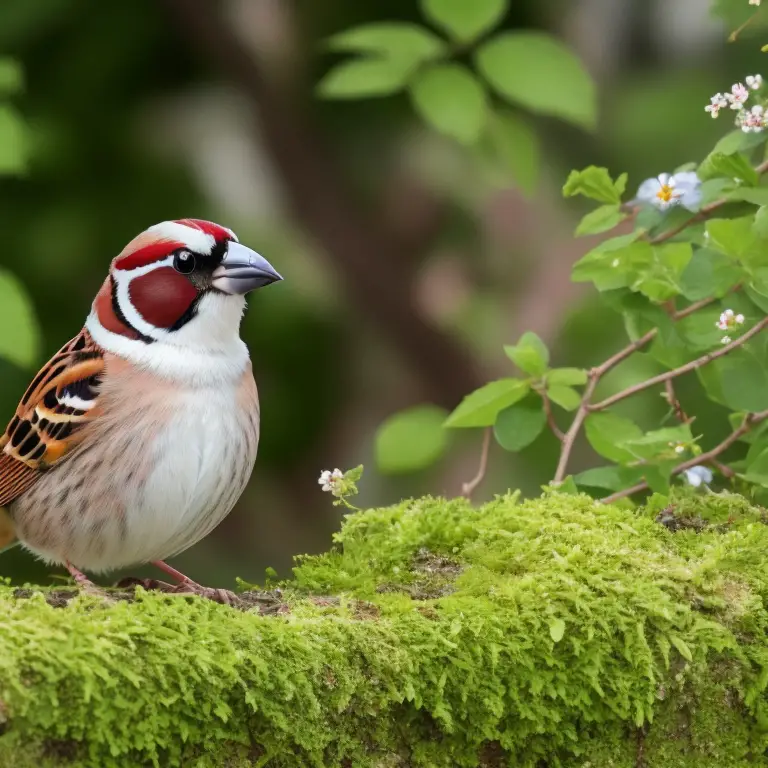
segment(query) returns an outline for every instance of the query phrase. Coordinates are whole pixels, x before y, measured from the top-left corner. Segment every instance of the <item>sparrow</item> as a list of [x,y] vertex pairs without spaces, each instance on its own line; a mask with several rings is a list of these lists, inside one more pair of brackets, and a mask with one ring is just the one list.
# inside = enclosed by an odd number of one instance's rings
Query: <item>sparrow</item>
[[244,490],[254,467],[258,447],[260,406],[249,353],[239,333],[247,292],[283,279],[265,258],[240,243],[232,230],[205,220],[183,219],[156,224],[134,238],[111,263],[109,273],[95,299],[83,329],[46,364],[30,384],[0,442],[0,513],[5,507],[21,545],[48,563],[64,565],[79,585],[93,587],[86,575],[152,562],[180,584],[201,586],[165,562],[207,536],[229,513]]

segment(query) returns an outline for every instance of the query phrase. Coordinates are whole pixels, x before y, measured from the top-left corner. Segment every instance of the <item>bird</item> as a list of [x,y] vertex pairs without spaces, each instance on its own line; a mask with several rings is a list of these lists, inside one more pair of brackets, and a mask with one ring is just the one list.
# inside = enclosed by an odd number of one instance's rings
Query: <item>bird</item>
[[246,487],[254,467],[260,435],[260,405],[249,352],[239,333],[248,292],[284,279],[262,255],[240,243],[233,230],[203,219],[178,219],[155,224],[132,239],[112,261],[82,330],[56,353],[31,382],[0,440],[0,506],[5,540],[10,519],[17,542],[46,563],[65,566],[78,586],[95,588],[86,573],[98,574],[151,562],[183,586],[203,589],[199,584],[165,562],[203,539],[227,516]]

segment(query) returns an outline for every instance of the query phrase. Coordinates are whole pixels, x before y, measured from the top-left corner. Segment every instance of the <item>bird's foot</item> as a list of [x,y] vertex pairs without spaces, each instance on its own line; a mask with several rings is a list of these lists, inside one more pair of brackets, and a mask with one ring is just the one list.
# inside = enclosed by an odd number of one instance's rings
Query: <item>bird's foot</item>
[[231,605],[236,603],[237,597],[235,593],[229,590],[206,587],[194,581],[181,572],[169,565],[163,561],[153,561],[151,563],[173,578],[177,585],[170,592],[177,594],[194,594],[207,599],[224,604]]
[[112,602],[112,600],[106,592],[97,586],[83,573],[68,561],[66,561],[65,565],[70,574],[73,578],[78,588],[81,592],[102,598]]

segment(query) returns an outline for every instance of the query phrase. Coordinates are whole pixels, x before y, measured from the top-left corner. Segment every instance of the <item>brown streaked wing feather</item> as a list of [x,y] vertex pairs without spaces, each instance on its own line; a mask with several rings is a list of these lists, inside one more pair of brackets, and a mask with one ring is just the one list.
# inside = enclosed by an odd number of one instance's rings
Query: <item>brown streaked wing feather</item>
[[41,370],[25,393],[7,430],[0,440],[0,506],[8,504],[31,487],[43,471],[62,459],[78,441],[78,433],[82,426],[98,414],[98,385],[104,369],[103,352],[93,341],[87,331],[83,331],[61,349]]

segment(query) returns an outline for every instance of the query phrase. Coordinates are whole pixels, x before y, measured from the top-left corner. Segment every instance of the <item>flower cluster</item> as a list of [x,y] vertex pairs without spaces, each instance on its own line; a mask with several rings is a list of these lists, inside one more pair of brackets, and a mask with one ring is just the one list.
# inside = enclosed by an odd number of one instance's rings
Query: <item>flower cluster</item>
[[749,0],[749,5],[758,6],[760,6],[761,2],[761,0]]
[[[732,309],[726,309],[720,316],[719,320],[715,324],[718,329],[725,331],[729,331],[736,327],[744,324],[745,318],[743,314],[735,314]],[[724,344],[729,344],[732,340],[730,336],[726,335],[720,340]]]
[[338,505],[342,504],[351,509],[357,509],[346,498],[358,494],[357,482],[361,478],[363,471],[362,465],[353,469],[343,472],[337,468],[333,470],[323,470],[318,478],[318,482],[322,487],[322,491],[331,493],[337,498],[333,505]]
[[638,189],[636,197],[637,201],[650,204],[662,211],[674,205],[680,204],[685,208],[695,211],[701,201],[700,181],[696,173],[691,171],[687,171],[674,174],[662,173],[658,177],[645,180]]
[[764,105],[756,104],[747,109],[746,104],[750,96],[750,91],[759,91],[763,84],[763,77],[759,74],[745,77],[746,85],[740,82],[733,85],[730,92],[724,93],[717,93],[711,97],[709,105],[704,108],[713,118],[717,118],[721,109],[729,108],[737,112],[736,123],[744,132],[761,132],[768,124],[768,115],[766,115]]

